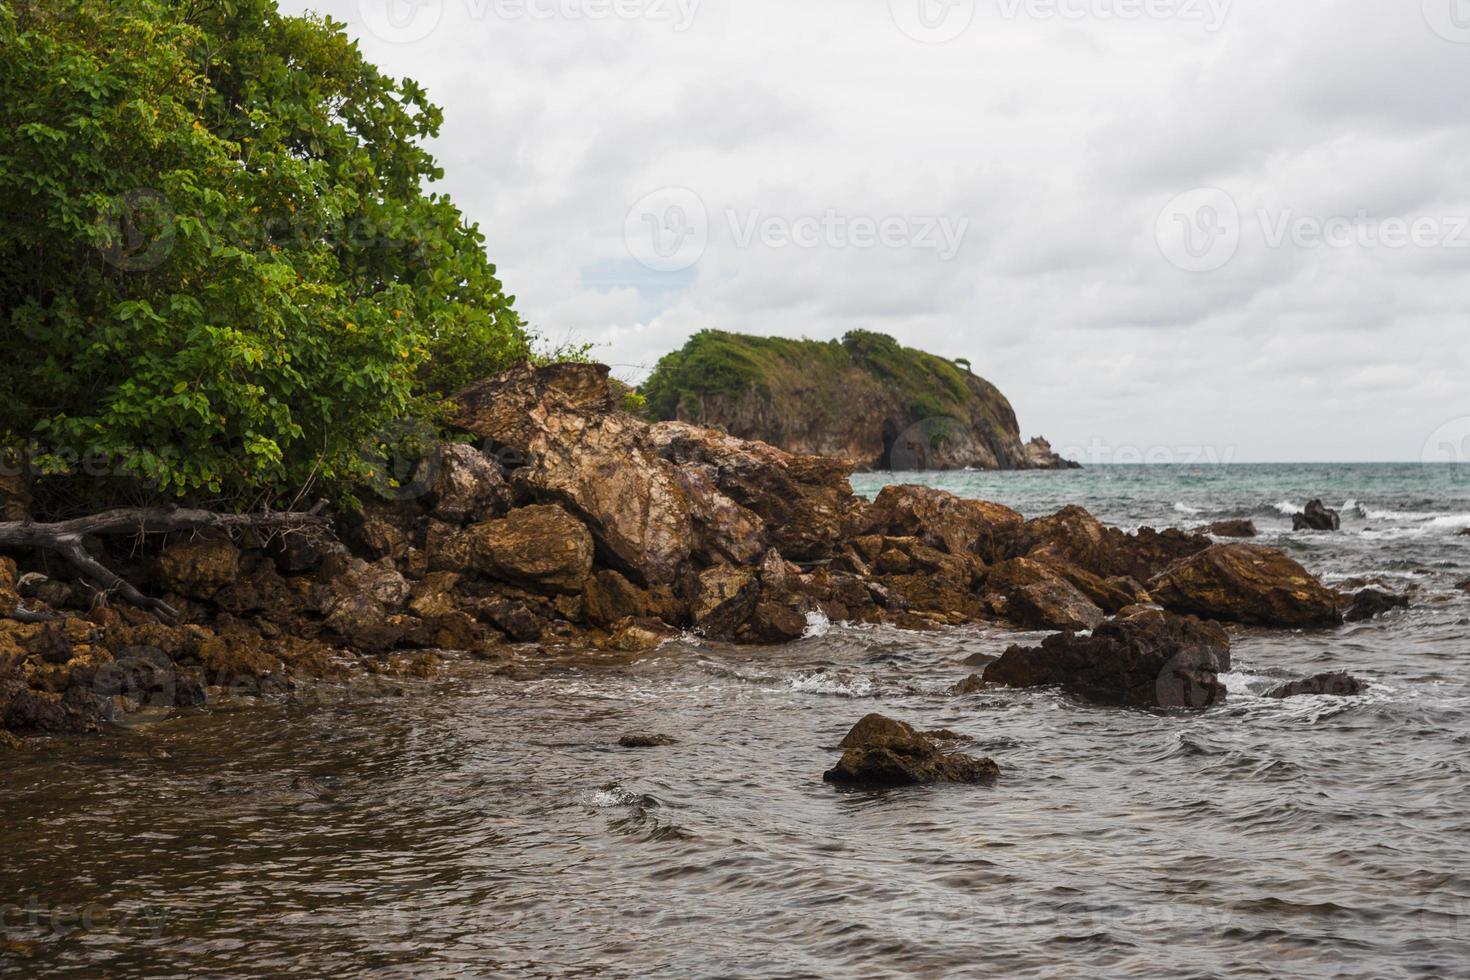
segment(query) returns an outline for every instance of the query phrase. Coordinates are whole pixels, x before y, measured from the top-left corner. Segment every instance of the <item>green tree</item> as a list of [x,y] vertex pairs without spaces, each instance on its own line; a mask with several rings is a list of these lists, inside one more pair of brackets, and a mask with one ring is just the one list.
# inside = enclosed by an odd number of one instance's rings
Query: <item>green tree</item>
[[461,385],[531,355],[530,337],[483,251],[483,237],[445,196],[424,189],[442,174],[421,142],[437,133],[443,116],[414,81],[391,79],[366,62],[340,25],[325,19],[283,16],[273,0],[49,0],[35,5],[0,3],[0,318],[6,334],[0,365],[0,436],[45,472],[106,472],[111,479],[53,481],[92,501],[147,492],[240,505],[292,491],[315,479],[345,487],[372,469],[360,449],[394,418],[425,411]]

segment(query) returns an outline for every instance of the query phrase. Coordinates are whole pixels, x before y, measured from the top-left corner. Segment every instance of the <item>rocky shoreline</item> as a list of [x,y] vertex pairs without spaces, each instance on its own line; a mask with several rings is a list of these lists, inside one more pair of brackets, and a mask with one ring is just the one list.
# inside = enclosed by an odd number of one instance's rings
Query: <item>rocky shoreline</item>
[[[433,676],[446,650],[497,661],[519,650],[640,653],[686,631],[737,644],[777,644],[799,639],[818,621],[884,623],[914,631],[985,621],[1057,633],[1037,648],[1013,647],[967,685],[1054,686],[1097,703],[1156,708],[1202,708],[1226,696],[1216,674],[1229,668],[1229,634],[1219,623],[1294,629],[1329,627],[1399,606],[1399,597],[1333,591],[1280,551],[1176,529],[1125,531],[1103,525],[1078,505],[1032,521],[1004,506],[914,486],[887,486],[871,503],[853,494],[845,465],[679,422],[648,423],[624,411],[604,366],[518,367],[463,391],[454,425],[471,440],[437,446],[402,485],[323,526],[278,532],[173,534],[144,543],[98,539],[87,543],[181,614],[177,623],[128,604],[104,603],[82,582],[57,576],[39,553],[0,558],[0,730],[23,736],[92,732],[139,709],[203,706],[224,692],[281,694],[319,679]],[[949,772],[925,750],[927,736],[890,735],[928,772]]]

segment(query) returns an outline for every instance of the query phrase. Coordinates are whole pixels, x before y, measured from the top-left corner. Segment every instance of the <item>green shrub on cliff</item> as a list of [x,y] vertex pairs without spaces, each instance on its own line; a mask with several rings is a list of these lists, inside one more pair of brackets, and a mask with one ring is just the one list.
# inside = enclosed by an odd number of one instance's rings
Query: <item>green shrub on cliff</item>
[[423,190],[441,172],[420,143],[438,132],[442,116],[415,82],[389,78],[367,63],[337,23],[279,14],[273,0],[183,4],[161,0],[50,0],[0,5],[0,304],[7,342],[0,368],[0,440],[26,449],[39,469],[107,477],[72,482],[73,491],[95,499],[149,491],[243,503],[321,480],[347,482],[371,469],[360,450],[388,422],[530,353],[528,335],[483,251],[483,237],[446,197]]

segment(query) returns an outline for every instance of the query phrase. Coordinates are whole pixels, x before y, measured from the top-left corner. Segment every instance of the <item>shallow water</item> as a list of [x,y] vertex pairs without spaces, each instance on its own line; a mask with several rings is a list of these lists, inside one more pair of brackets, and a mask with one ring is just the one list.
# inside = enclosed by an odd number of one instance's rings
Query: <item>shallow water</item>
[[[1470,475],[1412,467],[1224,468],[1210,472],[1101,468],[1076,474],[905,475],[1042,514],[1077,500],[1120,525],[1194,523],[1240,514],[1329,580],[1368,574],[1419,588],[1414,609],[1326,633],[1237,631],[1228,703],[1191,716],[1088,707],[1046,690],[951,697],[946,689],[976,669],[962,661],[1040,635],[977,627],[932,634],[814,624],[811,636],[786,648],[751,650],[680,640],[645,658],[453,662],[449,679],[404,691],[319,688],[292,703],[213,708],[88,740],[53,740],[0,772],[0,970],[49,975],[247,975],[946,976],[1470,976],[1470,696],[1470,597],[1452,588],[1470,569]],[[847,727],[869,710],[968,734],[1004,771],[995,787],[933,787],[881,793],[842,792],[820,782]],[[1254,696],[1277,678],[1344,668],[1372,682],[1365,696],[1274,701]],[[1339,535],[1290,535],[1276,503],[1358,500]],[[678,744],[636,751],[615,746],[623,732],[667,732]]]

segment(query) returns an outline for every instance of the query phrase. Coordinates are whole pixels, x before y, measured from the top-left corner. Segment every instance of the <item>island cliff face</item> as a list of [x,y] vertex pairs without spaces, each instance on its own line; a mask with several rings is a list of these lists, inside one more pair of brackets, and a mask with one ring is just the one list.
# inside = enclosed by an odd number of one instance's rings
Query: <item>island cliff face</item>
[[902,346],[886,334],[852,331],[840,341],[821,342],[703,331],[660,361],[642,389],[654,418],[721,428],[737,438],[764,441],[792,453],[839,458],[855,468],[884,470],[1013,469],[1057,469],[1077,466],[1055,454],[1043,438],[1022,443],[1016,417],[1008,400],[995,386],[970,371],[968,365]]

